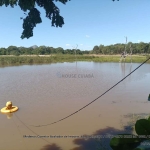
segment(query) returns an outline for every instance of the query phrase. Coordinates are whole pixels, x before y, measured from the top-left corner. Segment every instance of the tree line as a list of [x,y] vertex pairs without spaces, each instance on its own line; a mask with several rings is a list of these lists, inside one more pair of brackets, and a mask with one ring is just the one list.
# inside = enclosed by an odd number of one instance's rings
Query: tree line
[[101,45],[97,46],[99,45],[94,46],[92,50],[85,50],[83,51],[79,49],[64,49],[61,47],[56,48],[44,46],[33,46],[28,48],[26,47],[22,47],[10,46],[7,48],[0,48],[0,55],[17,55],[15,56],[24,55],[43,55],[60,54],[73,54],[74,56],[75,52],[77,55],[90,54],[95,54],[112,55],[120,54],[125,50],[125,46],[128,54],[130,54],[132,50],[132,54],[149,54],[150,52],[150,42],[148,43],[141,42],[139,43],[135,43],[129,42],[128,44],[124,44],[120,43],[112,45],[105,46],[101,44]]
[[39,46],[28,47],[30,48],[22,47],[10,46],[7,48],[0,48],[0,55],[17,55],[15,56],[24,55],[44,55],[59,54],[75,54],[75,52],[76,50],[76,54],[82,55],[83,54],[89,54],[89,51],[85,50],[86,51],[82,51],[79,49],[68,49],[64,50],[64,49],[60,47],[57,48],[42,46],[37,47]]
[[110,55],[113,54],[111,55],[116,54],[120,54],[125,50],[125,46],[126,46],[126,50],[129,55],[132,51],[132,54],[146,54],[150,53],[150,42],[148,43],[141,42],[139,43],[135,43],[129,42],[126,44],[119,43],[117,44],[105,46],[103,45],[102,44],[98,46],[99,45],[94,46],[93,50],[89,53],[96,54],[105,54],[103,55],[108,54]]

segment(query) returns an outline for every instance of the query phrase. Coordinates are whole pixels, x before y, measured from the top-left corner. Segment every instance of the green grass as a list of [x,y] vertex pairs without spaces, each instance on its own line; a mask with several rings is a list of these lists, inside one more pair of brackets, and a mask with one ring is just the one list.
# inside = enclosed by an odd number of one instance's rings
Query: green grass
[[[95,57],[94,61],[99,62],[119,62],[120,58],[120,56],[116,56],[112,55],[114,56],[108,55],[110,56],[105,56]],[[146,56],[132,56],[132,62],[135,63],[142,63],[144,61],[149,57]],[[126,58],[125,62],[130,63],[131,61],[130,56]],[[122,61],[123,62],[124,62],[123,58]],[[147,62],[150,63],[150,61]]]
[[[0,66],[8,66],[15,65],[32,64],[46,64],[50,63],[65,62],[83,61],[103,62],[119,62],[120,58],[120,56],[114,55],[95,56],[87,55],[78,55],[77,54],[76,59],[74,55],[70,55],[64,54],[66,55],[60,54],[59,55],[47,56],[22,56],[7,56],[9,55],[4,56],[0,56]],[[146,60],[149,56],[132,56],[132,62],[135,63],[141,63]],[[131,62],[130,59],[130,57],[127,57],[126,60],[126,62]],[[147,62],[150,63],[150,61]]]

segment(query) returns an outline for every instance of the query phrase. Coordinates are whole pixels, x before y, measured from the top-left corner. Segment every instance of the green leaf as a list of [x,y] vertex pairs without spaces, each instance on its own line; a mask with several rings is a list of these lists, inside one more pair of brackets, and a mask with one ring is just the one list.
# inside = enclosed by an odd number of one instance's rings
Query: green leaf
[[65,3],[71,0],[54,0],[57,2],[58,1],[64,4],[67,4]]
[[150,117],[149,115],[148,121],[150,122]]
[[139,145],[141,141],[137,136],[130,134],[120,134],[111,139],[110,144],[111,148],[114,150],[133,150],[133,148],[135,148]]
[[40,12],[35,8],[34,8],[33,9],[32,8],[28,14],[28,15],[24,20],[23,25],[23,29],[24,29],[21,37],[22,39],[27,38],[29,38],[33,36],[33,30],[35,26],[36,28],[36,24],[43,22],[42,21],[40,16]]
[[[46,17],[51,20],[52,20],[51,25],[55,27],[55,26],[58,27],[62,27],[63,23],[64,25],[64,20],[62,16],[60,16],[60,11],[58,7],[54,4],[52,0],[45,0],[43,4],[43,1],[41,0],[36,0],[36,2],[39,7],[43,7],[45,9],[46,13]],[[58,0],[64,4],[69,0]]]
[[33,9],[35,6],[35,0],[19,0],[18,4],[23,11],[25,11]]
[[0,6],[1,6],[5,5],[6,7],[10,5],[12,7],[14,7],[14,5],[17,5],[18,0],[0,0]]
[[115,137],[111,139],[110,144],[111,147],[115,147],[119,146],[120,142],[120,139],[119,138],[115,138]]
[[145,119],[141,119],[137,121],[135,125],[135,129],[137,134],[139,135],[143,135],[144,136],[145,135],[147,135],[145,136],[150,135],[150,121],[149,121]]

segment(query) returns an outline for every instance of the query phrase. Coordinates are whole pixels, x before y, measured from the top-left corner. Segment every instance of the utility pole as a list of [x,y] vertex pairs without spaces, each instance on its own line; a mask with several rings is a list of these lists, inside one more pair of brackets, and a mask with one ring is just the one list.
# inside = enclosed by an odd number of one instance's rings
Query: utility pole
[[132,48],[130,43],[130,60],[132,64]]

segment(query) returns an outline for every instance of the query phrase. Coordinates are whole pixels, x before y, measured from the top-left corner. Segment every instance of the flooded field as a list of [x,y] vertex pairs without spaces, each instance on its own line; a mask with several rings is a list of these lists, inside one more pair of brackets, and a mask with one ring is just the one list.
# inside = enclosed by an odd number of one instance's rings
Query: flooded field
[[[106,145],[107,149],[109,149],[109,145],[110,137],[119,133],[132,133],[131,126],[134,122],[136,117],[147,117],[150,113],[150,103],[147,99],[150,92],[150,64],[145,64],[122,82],[103,96],[84,109],[73,115],[57,123],[53,123],[73,113],[89,103],[102,94],[141,64],[135,63],[132,64],[128,63],[124,64],[118,63],[106,63],[84,62],[78,62],[76,63],[60,63],[44,65],[30,65],[6,67],[0,68],[0,108],[4,107],[7,101],[12,101],[14,105],[18,106],[19,110],[15,113],[7,115],[5,114],[0,114],[0,129],[1,133],[0,142],[0,149],[5,150],[53,150],[95,150],[99,147]],[[98,136],[103,136],[105,135],[110,135],[98,142]],[[85,135],[91,137],[86,139]]]

